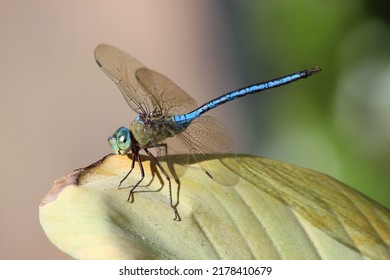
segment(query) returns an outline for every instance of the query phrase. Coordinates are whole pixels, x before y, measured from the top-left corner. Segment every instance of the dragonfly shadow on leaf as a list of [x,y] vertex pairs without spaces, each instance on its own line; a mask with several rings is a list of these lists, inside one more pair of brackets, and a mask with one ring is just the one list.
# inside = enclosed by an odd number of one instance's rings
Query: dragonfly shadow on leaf
[[[203,172],[203,178],[199,178],[199,180],[204,182],[207,189],[207,184],[217,183],[221,184],[221,187],[225,186],[232,187],[238,183],[240,166],[235,159],[237,155],[233,154],[214,154],[202,155],[202,160],[196,159],[191,155],[185,154],[170,155],[157,157],[158,161],[163,167],[175,183],[172,192],[175,201],[174,206],[176,207],[180,204],[181,177],[186,175],[187,168],[200,168],[199,165],[207,166],[207,167],[210,172]],[[150,161],[149,157],[145,155],[140,155],[142,162],[144,163],[149,162],[151,173],[144,175],[147,183],[140,184],[134,191],[132,195],[137,193],[154,192],[161,192],[167,184],[159,169],[153,161]],[[145,189],[145,187],[149,187],[156,178],[162,186],[157,189]],[[126,187],[120,188],[121,189],[127,189],[133,187],[125,181]],[[127,156],[130,161],[132,160],[132,155],[128,154]],[[133,197],[130,202],[134,202],[134,197]],[[147,179],[148,175],[152,178]],[[138,174],[134,174],[133,176],[138,176]]]

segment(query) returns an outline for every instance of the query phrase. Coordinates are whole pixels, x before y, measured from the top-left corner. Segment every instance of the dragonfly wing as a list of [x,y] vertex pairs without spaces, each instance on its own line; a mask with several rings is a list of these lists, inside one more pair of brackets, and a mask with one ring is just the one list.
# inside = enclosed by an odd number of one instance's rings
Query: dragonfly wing
[[[201,116],[196,119],[183,131],[177,134],[173,137],[168,138],[163,141],[168,147],[168,153],[173,154],[171,153],[183,154],[187,153],[191,154],[195,161],[204,170],[206,174],[214,180],[225,185],[233,185],[237,182],[239,166],[232,166],[224,160],[224,154],[229,154],[234,152],[234,148],[233,141],[223,124],[216,118],[209,116]],[[162,154],[163,150],[159,148],[158,152]],[[235,172],[230,171],[234,168]]]
[[[151,104],[156,104],[155,98],[152,93],[145,88],[141,86],[136,76],[136,72],[140,69],[146,69],[144,65],[136,59],[123,51],[109,45],[101,44],[95,50],[95,60],[106,75],[112,79],[119,88],[130,107],[139,114],[144,114],[154,109],[147,107]],[[148,78],[152,78],[150,74]]]
[[183,90],[172,81],[170,79],[159,73],[145,68],[137,70],[136,75],[139,82],[148,92],[152,92],[154,94],[155,98],[154,102],[158,103],[152,105],[156,108],[159,108],[161,115],[174,115],[187,113],[197,108],[197,104],[195,100],[191,97]]
[[191,123],[186,129],[177,135],[190,148],[192,153],[199,154],[232,153],[234,150],[233,140],[231,138],[228,132],[222,123],[217,119],[213,117],[209,116],[201,116],[192,121]]
[[145,114],[154,113],[160,115],[170,115],[187,113],[197,107],[195,100],[191,97],[168,78],[158,73],[147,68],[138,60],[121,50],[109,45],[101,44],[95,49],[95,58],[98,64],[106,75],[112,79],[119,88],[130,107],[139,114]]

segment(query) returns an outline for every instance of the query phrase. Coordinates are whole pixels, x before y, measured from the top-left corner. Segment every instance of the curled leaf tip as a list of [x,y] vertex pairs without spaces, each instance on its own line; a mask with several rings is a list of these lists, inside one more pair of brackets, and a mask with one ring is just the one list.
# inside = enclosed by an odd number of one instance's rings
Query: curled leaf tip
[[42,200],[41,199],[40,207],[44,206],[46,204],[51,202],[55,200],[60,193],[61,193],[63,189],[70,185],[76,185],[78,181],[79,175],[82,170],[83,169],[78,169],[67,175],[55,181],[52,187]]

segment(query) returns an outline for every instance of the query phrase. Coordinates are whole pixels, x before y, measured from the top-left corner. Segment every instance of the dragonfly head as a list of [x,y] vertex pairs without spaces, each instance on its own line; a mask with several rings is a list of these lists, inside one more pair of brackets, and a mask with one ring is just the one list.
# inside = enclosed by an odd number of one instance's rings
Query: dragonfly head
[[131,145],[131,140],[130,133],[129,129],[128,129],[124,127],[119,127],[113,135],[108,138],[109,145],[110,145],[113,150],[116,154],[124,155],[128,153],[130,151]]

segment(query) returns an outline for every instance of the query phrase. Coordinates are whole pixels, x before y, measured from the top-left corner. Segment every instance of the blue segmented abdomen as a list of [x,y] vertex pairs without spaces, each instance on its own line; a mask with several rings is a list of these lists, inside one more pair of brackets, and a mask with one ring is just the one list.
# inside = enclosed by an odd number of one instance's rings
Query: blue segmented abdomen
[[320,67],[316,67],[308,70],[305,70],[278,78],[268,81],[242,88],[232,92],[228,93],[210,101],[199,107],[193,111],[186,114],[172,116],[175,123],[181,127],[186,127],[192,121],[196,118],[210,110],[218,106],[230,101],[247,95],[257,93],[269,89],[281,86],[298,80],[304,78],[311,76],[311,75],[320,71]]

